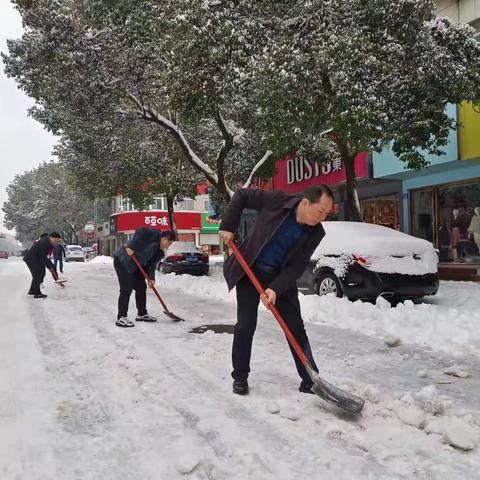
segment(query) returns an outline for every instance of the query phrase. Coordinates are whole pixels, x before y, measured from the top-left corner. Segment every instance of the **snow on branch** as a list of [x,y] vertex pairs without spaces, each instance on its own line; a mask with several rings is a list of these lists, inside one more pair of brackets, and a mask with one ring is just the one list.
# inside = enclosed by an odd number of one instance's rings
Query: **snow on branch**
[[249,177],[245,183],[244,184],[242,188],[249,188],[251,184],[256,173],[260,168],[268,159],[272,154],[272,151],[268,150],[267,150],[262,158],[254,167]]

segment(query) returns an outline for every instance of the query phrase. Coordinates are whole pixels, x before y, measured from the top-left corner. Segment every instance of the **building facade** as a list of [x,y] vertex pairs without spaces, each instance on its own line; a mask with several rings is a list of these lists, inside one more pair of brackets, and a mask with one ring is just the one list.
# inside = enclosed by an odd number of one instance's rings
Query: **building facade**
[[[155,197],[153,203],[146,209],[142,211],[136,210],[129,198],[118,195],[112,202],[112,214],[109,221],[96,227],[96,234],[99,254],[108,256],[132,237],[136,229],[142,226],[148,226],[164,231],[173,229],[169,219],[166,200],[163,196]],[[178,241],[191,243],[201,247],[209,253],[215,253],[219,250],[218,223],[209,219],[208,214],[208,195],[202,194],[193,199],[186,198],[182,201],[174,204],[174,218]]]

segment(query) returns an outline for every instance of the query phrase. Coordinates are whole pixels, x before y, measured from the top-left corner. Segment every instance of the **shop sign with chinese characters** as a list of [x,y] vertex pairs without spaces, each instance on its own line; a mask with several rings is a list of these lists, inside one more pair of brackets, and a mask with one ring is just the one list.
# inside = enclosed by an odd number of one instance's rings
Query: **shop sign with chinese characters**
[[[114,215],[110,218],[115,218],[116,228],[116,232],[121,232],[132,231],[139,227],[144,226],[152,227],[161,230],[170,230],[171,228],[167,211],[150,211],[142,212],[130,211],[128,212],[121,212]],[[176,228],[182,230],[200,230],[201,226],[201,212],[174,212]]]
[[[277,172],[273,179],[273,188],[276,190],[282,190],[288,192],[298,192],[310,186],[322,183],[330,185],[346,182],[346,172],[344,164],[340,158],[330,162],[323,164],[310,160],[300,155],[293,153],[276,162],[276,168]],[[357,178],[362,178],[367,177],[368,173],[367,162],[368,156],[366,152],[361,152],[355,159],[355,167]]]

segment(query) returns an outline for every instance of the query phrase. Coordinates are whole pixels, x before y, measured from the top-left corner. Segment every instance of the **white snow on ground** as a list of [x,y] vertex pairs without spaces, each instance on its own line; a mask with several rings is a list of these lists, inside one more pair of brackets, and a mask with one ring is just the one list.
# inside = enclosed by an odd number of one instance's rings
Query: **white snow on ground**
[[[376,304],[361,301],[351,302],[347,299],[330,296],[300,295],[303,318],[307,322],[332,326],[356,331],[381,338],[392,335],[397,336],[405,343],[415,344],[450,353],[480,353],[480,309],[478,308],[480,295],[480,285],[470,282],[442,282],[437,296],[426,297],[422,303],[416,304],[408,300],[393,309],[387,300],[379,298]],[[236,302],[234,290],[229,294],[220,269],[215,271],[213,276],[203,277],[182,276],[178,277],[171,275],[157,276],[157,283],[161,288],[169,286],[180,291],[186,291],[199,296],[231,302]]]
[[[213,277],[157,276],[157,286],[170,309],[187,320],[172,324],[149,292],[149,313],[159,315],[157,324],[138,324],[132,330],[114,327],[118,286],[111,263],[65,264],[66,289],[45,280],[46,300],[36,300],[25,295],[30,279],[26,268],[18,258],[0,263],[1,316],[0,321],[0,480],[248,479],[403,480],[458,480],[478,478],[480,463],[480,399],[478,329],[474,298],[480,294],[480,285],[450,282],[443,283],[438,297],[423,305],[406,304],[395,309],[332,298],[302,297],[302,306],[310,322],[306,327],[323,377],[367,400],[363,414],[354,420],[315,397],[297,392],[298,380],[285,340],[268,311],[261,311],[255,336],[249,397],[238,397],[231,394],[230,362],[231,334],[190,333],[191,328],[209,323],[233,325],[235,321],[234,291],[228,295],[217,268]],[[384,345],[383,338],[391,330],[403,340],[395,349]],[[455,372],[469,370],[467,379],[444,374],[455,358]],[[406,344],[427,342],[428,348]],[[354,326],[354,311],[360,324]],[[131,317],[136,313],[131,300]],[[448,346],[447,331],[453,344]]]

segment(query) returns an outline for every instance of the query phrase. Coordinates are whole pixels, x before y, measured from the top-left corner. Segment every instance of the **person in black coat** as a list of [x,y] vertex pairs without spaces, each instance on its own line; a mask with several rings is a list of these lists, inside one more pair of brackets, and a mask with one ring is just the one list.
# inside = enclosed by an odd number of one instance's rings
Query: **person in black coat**
[[[235,193],[225,211],[219,233],[222,240],[228,244],[238,227],[243,209],[253,209],[258,211],[253,230],[239,248],[245,259],[265,289],[265,295],[261,297],[233,254],[224,263],[224,275],[230,290],[236,286],[237,306],[237,322],[235,326],[232,351],[233,377],[233,392],[242,395],[248,394],[248,379],[253,338],[257,322],[258,307],[260,298],[265,306],[275,305],[313,367],[318,372],[313,357],[301,314],[296,281],[303,273],[309,262],[312,254],[325,234],[321,222],[325,220],[333,205],[333,195],[330,189],[322,184],[308,188],[296,197],[281,191],[267,192],[261,190],[241,189]],[[306,370],[290,345],[297,370],[302,380],[299,388],[300,392],[311,393],[313,384]]]
[[149,289],[155,285],[155,266],[164,255],[163,250],[167,249],[174,240],[174,234],[171,230],[163,232],[152,227],[140,227],[135,230],[134,237],[113,253],[114,265],[120,288],[118,303],[118,311],[116,325],[120,327],[134,327],[134,323],[128,319],[128,306],[132,290],[135,290],[136,305],[138,313],[135,321],[155,322],[156,318],[148,315],[146,305],[146,281],[131,257],[133,253],[146,272],[149,278],[148,283]]
[[47,296],[40,291],[40,285],[43,281],[47,267],[55,278],[55,270],[54,266],[48,257],[54,247],[61,242],[60,234],[56,232],[53,232],[49,235],[43,236],[37,241],[33,245],[25,254],[23,258],[31,273],[32,277],[32,282],[28,294],[33,296],[35,298],[46,298]]

